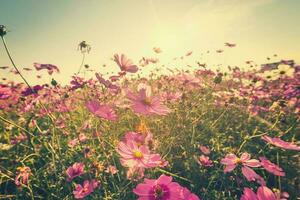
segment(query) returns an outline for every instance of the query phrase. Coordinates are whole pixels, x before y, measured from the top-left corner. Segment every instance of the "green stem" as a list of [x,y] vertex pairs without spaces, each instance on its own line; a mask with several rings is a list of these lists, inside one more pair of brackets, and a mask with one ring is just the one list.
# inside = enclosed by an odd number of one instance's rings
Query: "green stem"
[[22,130],[28,134],[31,134],[29,135],[34,136],[33,133],[30,132],[22,127],[18,125],[13,122],[10,121],[6,119],[1,116],[0,115],[0,119],[5,122],[14,126]]
[[85,60],[85,53],[83,53],[82,61],[78,71],[77,74],[79,74],[81,70]]
[[35,92],[31,86],[29,84],[21,73],[18,69],[12,58],[11,54],[9,50],[6,42],[4,37],[2,35],[1,37],[2,41],[5,48],[7,54],[14,68],[26,84],[32,91],[32,92],[36,93]]
[[161,172],[172,176],[180,179],[191,183],[193,182],[188,179],[175,174],[164,170],[160,168],[157,168],[157,170]]

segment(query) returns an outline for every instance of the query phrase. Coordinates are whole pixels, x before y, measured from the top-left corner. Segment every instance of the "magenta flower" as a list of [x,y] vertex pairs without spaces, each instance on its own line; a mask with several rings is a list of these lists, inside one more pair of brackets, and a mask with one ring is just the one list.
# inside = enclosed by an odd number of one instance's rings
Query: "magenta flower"
[[200,144],[199,149],[203,154],[208,155],[211,153],[209,148],[205,146],[201,145]]
[[9,98],[12,94],[12,91],[10,87],[5,87],[7,86],[0,85],[0,100],[4,100]]
[[80,142],[84,142],[88,139],[86,135],[84,133],[80,133],[78,137],[78,139]]
[[46,64],[34,63],[34,67],[35,67],[37,71],[44,69],[46,69],[49,75],[50,75],[54,72],[60,73],[59,72],[59,68],[57,66],[50,64]]
[[95,115],[102,118],[113,121],[117,120],[118,117],[117,116],[115,112],[110,106],[106,105],[102,105],[97,101],[88,101],[86,104],[86,106],[89,110],[91,112]]
[[242,164],[244,166],[253,167],[257,167],[261,166],[259,161],[255,159],[249,159],[251,158],[250,154],[246,153],[243,153],[241,156],[241,158],[238,158],[236,155],[232,154],[227,154],[226,157],[221,160],[221,163],[227,166],[225,167],[224,171],[225,173],[233,171],[238,164]]
[[243,194],[240,199],[241,200],[277,200],[277,199],[274,193],[268,187],[264,186],[260,186],[257,191],[257,194],[254,192],[249,188],[244,188]]
[[181,198],[179,199],[184,200],[200,200],[200,198],[196,195],[189,191],[187,188],[183,187],[181,189],[180,196]]
[[68,141],[68,147],[72,148],[79,144],[79,142],[78,138],[75,138],[75,139]]
[[242,169],[242,173],[248,181],[256,181],[261,185],[266,185],[266,183],[263,178],[254,171],[254,170],[247,166],[243,166]]
[[271,144],[280,148],[291,150],[293,150],[300,151],[300,146],[298,146],[295,144],[291,142],[287,142],[275,137],[273,138],[270,137],[265,135],[266,136],[262,136],[262,139]]
[[265,182],[261,176],[260,176],[252,169],[249,167],[260,167],[261,165],[259,161],[255,159],[249,159],[251,158],[250,154],[246,153],[243,153],[240,158],[233,154],[227,154],[226,157],[221,160],[221,164],[227,165],[226,166],[224,170],[225,173],[233,171],[236,167],[238,165],[242,165],[242,173],[248,181],[255,181],[255,180],[261,184],[261,185],[265,185]]
[[73,192],[75,199],[82,199],[92,193],[96,187],[97,188],[99,185],[99,181],[92,179],[94,180],[88,181],[90,180],[85,180],[83,184],[84,185],[77,184],[74,191]]
[[151,96],[151,89],[149,86],[145,86],[141,88],[140,88],[138,92],[138,94],[133,94],[131,91],[127,92],[127,98],[131,101],[134,112],[144,115],[155,115],[153,114],[162,115],[167,115],[170,111],[166,106],[162,104],[162,100],[159,96],[155,97]]
[[138,67],[132,63],[133,62],[129,59],[123,54],[122,53],[120,57],[118,54],[115,54],[114,56],[114,60],[118,65],[122,71],[133,73],[137,72],[138,71]]
[[201,165],[205,167],[212,167],[213,165],[213,163],[208,156],[202,155],[200,157],[199,155],[197,162]]
[[170,176],[162,175],[157,179],[145,179],[143,183],[138,184],[136,188],[132,191],[139,196],[138,200],[179,200],[182,198],[180,197],[181,191],[181,187],[178,183],[174,182],[172,182],[172,177]]
[[113,90],[117,91],[121,88],[120,87],[114,84],[112,84],[112,82],[108,80],[106,80],[103,78],[101,74],[97,73],[95,73],[95,75],[99,82],[105,86],[105,87],[110,89]]
[[121,163],[122,165],[130,168],[135,167],[150,168],[159,166],[163,161],[162,160],[159,154],[151,154],[147,146],[145,145],[138,146],[138,144],[133,141],[127,141],[127,143],[121,142],[119,142],[117,150],[121,157]]
[[267,159],[265,157],[261,157],[259,158],[261,162],[261,166],[269,172],[272,173],[277,176],[285,176],[285,172],[282,171],[284,170],[277,165],[271,162]]
[[84,173],[84,165],[83,163],[79,163],[75,162],[72,166],[68,167],[67,171],[66,169],[67,179],[68,181],[72,181],[75,177],[79,176]]
[[18,170],[17,175],[15,178],[15,183],[17,186],[26,185],[27,185],[29,181],[29,177],[31,173],[31,169],[29,167],[25,166],[23,167],[18,167],[17,170]]
[[257,196],[251,189],[246,187],[245,189],[244,187],[243,194],[240,199],[241,200],[257,200]]

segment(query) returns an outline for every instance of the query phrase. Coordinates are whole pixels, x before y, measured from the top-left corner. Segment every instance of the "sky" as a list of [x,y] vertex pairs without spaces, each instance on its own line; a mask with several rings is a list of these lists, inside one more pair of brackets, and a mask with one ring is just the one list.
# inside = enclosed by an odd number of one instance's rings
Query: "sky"
[[[144,76],[155,67],[160,67],[161,74],[168,68],[186,69],[187,65],[196,66],[196,61],[203,63],[214,69],[221,68],[229,65],[233,66],[237,65],[243,67],[246,60],[253,60],[259,64],[285,59],[292,59],[300,63],[300,0],[294,0],[139,0],[4,0],[0,0],[0,23],[6,26],[10,32],[5,37],[13,57],[20,70],[24,67],[33,68],[33,62],[50,63],[59,66],[61,72],[52,76],[61,83],[69,83],[71,75],[77,72],[83,55],[77,49],[77,45],[84,40],[93,48],[86,58],[86,63],[98,72],[103,73],[115,73],[119,70],[117,66],[111,59],[115,53],[124,53],[137,64],[141,57],[157,57],[161,61],[155,66],[146,66],[143,70]],[[50,82],[51,77],[44,72],[40,73],[21,71],[31,84]],[[0,66],[11,66],[2,44],[0,44]],[[21,80],[7,70],[0,70],[0,76],[17,81]],[[172,60],[185,54],[189,51],[193,51],[192,55],[183,59]],[[224,42],[237,43],[235,48],[224,47]],[[154,54],[153,47],[159,47],[163,50],[161,54]],[[218,49],[224,49],[224,53],[218,54],[214,51]],[[86,77],[93,76],[94,72],[85,72]],[[36,74],[42,74],[43,79],[37,79]],[[278,53],[278,57],[272,56]],[[106,63],[106,67],[101,66]],[[268,56],[271,60],[267,61]],[[209,54],[205,53],[209,50]]]

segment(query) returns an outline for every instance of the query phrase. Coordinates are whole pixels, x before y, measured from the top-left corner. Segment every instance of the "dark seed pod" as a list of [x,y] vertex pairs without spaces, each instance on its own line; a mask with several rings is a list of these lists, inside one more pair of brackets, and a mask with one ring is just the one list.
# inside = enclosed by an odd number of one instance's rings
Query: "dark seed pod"
[[0,36],[2,37],[6,35],[7,33],[6,27],[4,25],[0,25]]
[[57,81],[56,80],[52,78],[51,83],[52,86],[57,86]]

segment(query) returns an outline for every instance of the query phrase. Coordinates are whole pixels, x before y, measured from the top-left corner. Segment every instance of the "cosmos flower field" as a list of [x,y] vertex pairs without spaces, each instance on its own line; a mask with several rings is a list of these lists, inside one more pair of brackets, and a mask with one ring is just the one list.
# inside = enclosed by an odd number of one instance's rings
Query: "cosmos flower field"
[[[205,199],[274,200],[297,199],[299,195],[299,158],[300,66],[278,58],[277,66],[270,65],[252,67],[245,70],[235,67],[230,67],[225,71],[214,71],[204,64],[195,61],[195,68],[191,70],[171,70],[167,76],[154,72],[145,78],[134,75],[160,61],[156,58],[143,58],[135,64],[128,55],[119,53],[114,55],[112,64],[119,66],[119,71],[109,77],[96,71],[92,79],[85,79],[81,72],[88,70],[89,65],[83,63],[66,86],[53,79],[49,84],[33,85],[3,79],[0,86],[0,199],[47,199],[162,200],[194,200]],[[60,67],[53,64],[34,63],[31,68],[8,67],[16,76],[21,75],[23,70],[30,70],[38,75],[39,71],[47,71],[49,77],[60,71]],[[83,55],[87,55],[91,48],[83,41],[78,48]],[[163,56],[159,47],[153,49],[156,54]],[[225,44],[226,48],[235,48],[235,44]],[[251,66],[252,60],[245,63]],[[189,56],[192,52],[188,52],[185,57]]]

